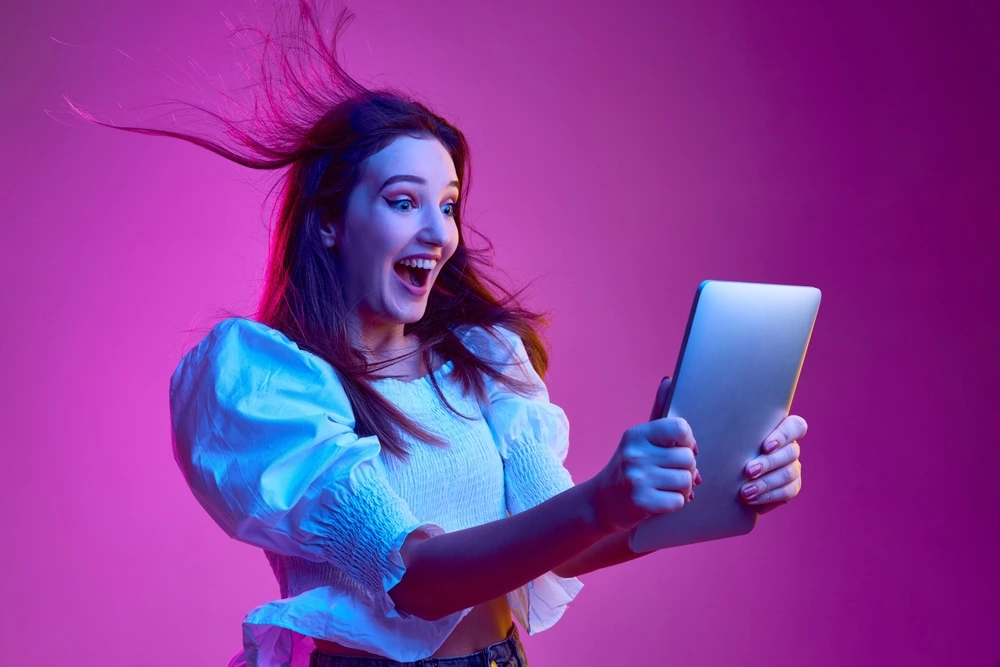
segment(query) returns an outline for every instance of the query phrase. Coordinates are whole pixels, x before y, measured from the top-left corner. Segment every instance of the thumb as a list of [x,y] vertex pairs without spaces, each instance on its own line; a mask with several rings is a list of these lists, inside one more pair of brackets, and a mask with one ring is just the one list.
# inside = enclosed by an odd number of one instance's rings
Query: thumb
[[652,409],[650,415],[650,421],[656,420],[662,418],[666,403],[666,400],[672,381],[671,377],[667,376],[662,379],[657,391]]

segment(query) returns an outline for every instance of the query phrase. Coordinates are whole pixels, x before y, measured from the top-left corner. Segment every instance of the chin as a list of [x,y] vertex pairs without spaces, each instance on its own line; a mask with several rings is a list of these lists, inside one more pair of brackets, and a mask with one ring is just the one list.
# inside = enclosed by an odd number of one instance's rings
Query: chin
[[421,306],[403,310],[395,310],[389,314],[391,319],[403,324],[412,324],[421,320],[424,316],[427,309],[425,304]]
[[423,318],[426,313],[426,306],[417,310],[412,311],[408,316],[404,317],[402,321],[406,324],[412,324],[418,322]]

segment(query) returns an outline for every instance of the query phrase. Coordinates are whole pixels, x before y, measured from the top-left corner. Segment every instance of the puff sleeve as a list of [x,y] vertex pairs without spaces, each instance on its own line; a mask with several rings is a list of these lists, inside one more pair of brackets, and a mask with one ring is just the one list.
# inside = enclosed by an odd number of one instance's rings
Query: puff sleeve
[[523,343],[519,336],[509,330],[498,327],[497,331],[503,339],[502,346],[492,341],[488,354],[497,367],[507,374],[529,382],[533,388],[529,395],[517,394],[499,382],[487,379],[489,403],[486,418],[503,459],[506,471],[505,492],[508,510],[513,514],[526,510],[573,486],[571,476],[563,465],[568,453],[569,441],[569,423],[563,410],[550,402],[547,388],[530,363]]
[[387,592],[402,578],[405,568],[398,551],[407,535],[421,527],[432,535],[444,532],[438,525],[421,523],[387,482],[382,467],[374,464],[381,448],[376,437],[359,437],[353,430],[355,422],[348,398],[334,369],[322,359],[304,351],[278,331],[251,320],[234,318],[218,323],[202,341],[182,358],[170,380],[170,406],[175,459],[196,498],[217,524],[232,538],[278,553],[334,564],[374,597],[387,616],[409,616],[395,607]]
[[[546,386],[530,363],[523,341],[515,332],[496,326],[499,341],[480,327],[466,333],[466,340],[477,353],[505,374],[529,382],[532,388],[526,395],[515,393],[503,384],[486,377],[488,401],[484,414],[503,460],[506,507],[511,515],[527,510],[572,487],[574,483],[564,464],[569,448],[569,423],[564,411],[550,402]],[[584,585],[577,578],[564,578],[550,572],[508,595],[512,611],[530,635],[553,626]]]

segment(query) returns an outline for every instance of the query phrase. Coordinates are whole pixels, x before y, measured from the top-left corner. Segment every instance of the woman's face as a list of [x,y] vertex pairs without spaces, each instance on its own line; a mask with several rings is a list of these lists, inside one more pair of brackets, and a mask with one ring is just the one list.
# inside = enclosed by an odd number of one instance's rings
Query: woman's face
[[460,192],[455,166],[444,146],[437,139],[402,136],[367,160],[357,185],[349,196],[343,222],[324,224],[322,234],[324,244],[336,252],[349,307],[365,328],[416,322],[423,317],[430,291],[445,262],[454,254],[458,243],[457,223],[454,217]]

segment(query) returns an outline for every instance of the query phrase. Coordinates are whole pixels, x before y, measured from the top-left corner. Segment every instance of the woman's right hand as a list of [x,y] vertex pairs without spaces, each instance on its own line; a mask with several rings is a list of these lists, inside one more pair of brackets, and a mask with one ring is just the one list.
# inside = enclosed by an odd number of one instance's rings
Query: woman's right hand
[[627,530],[653,515],[680,510],[693,496],[693,486],[701,482],[695,459],[698,447],[688,424],[683,418],[661,418],[627,429],[607,466],[594,478],[594,510],[602,529],[610,533]]

